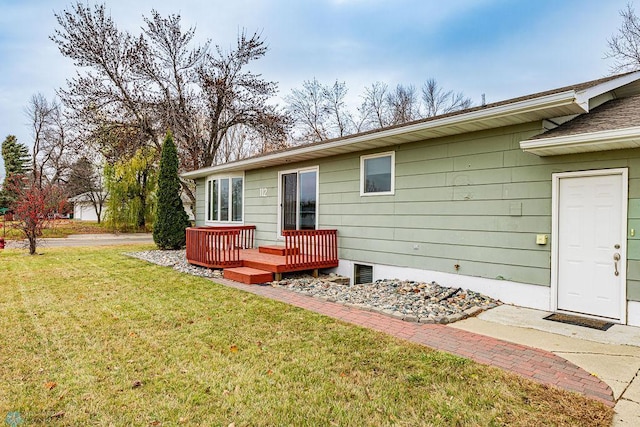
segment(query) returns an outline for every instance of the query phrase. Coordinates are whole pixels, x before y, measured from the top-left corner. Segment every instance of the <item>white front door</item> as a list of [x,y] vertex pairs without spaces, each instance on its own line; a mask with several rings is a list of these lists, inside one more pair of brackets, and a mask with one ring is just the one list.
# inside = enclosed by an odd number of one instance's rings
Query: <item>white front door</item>
[[626,243],[627,169],[607,170],[560,174],[554,175],[555,206],[557,207],[554,230],[557,234],[557,260],[556,274],[557,310],[579,313],[606,318],[621,322],[625,322],[626,287]]

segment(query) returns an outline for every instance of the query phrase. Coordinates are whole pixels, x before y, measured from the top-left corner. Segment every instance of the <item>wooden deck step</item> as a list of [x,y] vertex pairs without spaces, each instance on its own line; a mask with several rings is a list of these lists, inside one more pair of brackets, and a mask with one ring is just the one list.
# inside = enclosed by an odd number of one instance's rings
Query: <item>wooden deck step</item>
[[223,274],[224,278],[251,285],[252,284],[259,284],[273,281],[273,273],[268,271],[247,267],[238,267],[234,268],[228,268],[224,269]]
[[[261,253],[281,256],[285,256],[287,251],[284,246],[273,245],[271,246],[259,246],[259,252]],[[300,253],[299,248],[295,247],[296,248],[289,248],[289,255],[296,255]]]
[[[254,269],[259,270],[265,271],[273,273],[279,273],[286,272],[286,265],[271,261],[272,260],[256,259],[248,259],[243,261],[243,266]],[[263,255],[268,255],[266,254],[260,254]]]

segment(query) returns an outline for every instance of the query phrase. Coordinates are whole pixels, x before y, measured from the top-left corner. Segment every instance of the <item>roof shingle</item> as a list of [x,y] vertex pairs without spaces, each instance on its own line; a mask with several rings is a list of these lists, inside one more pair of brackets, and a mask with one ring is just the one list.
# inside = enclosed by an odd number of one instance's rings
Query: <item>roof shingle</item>
[[531,140],[538,139],[554,138],[558,137],[583,134],[594,132],[623,129],[633,127],[640,126],[640,95],[633,96],[611,100],[595,108],[588,113],[582,114],[558,127],[531,138]]

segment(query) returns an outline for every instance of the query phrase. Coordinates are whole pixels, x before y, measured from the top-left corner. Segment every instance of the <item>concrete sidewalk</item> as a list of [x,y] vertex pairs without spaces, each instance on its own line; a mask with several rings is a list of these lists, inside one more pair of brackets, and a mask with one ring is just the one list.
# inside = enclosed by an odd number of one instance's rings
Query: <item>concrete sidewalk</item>
[[621,325],[615,325],[606,331],[602,331],[550,321],[543,319],[549,312],[504,305],[482,313],[477,318],[471,318],[449,325],[453,328],[487,336],[506,341],[545,350],[569,361],[601,379],[612,388],[616,413],[613,426],[633,426],[640,425],[640,381],[637,377],[640,372],[640,328]]
[[[138,244],[153,243],[153,238],[151,233],[120,233],[116,234],[107,233],[103,234],[80,234],[70,235],[65,238],[48,238],[40,239],[38,243],[38,249],[42,249],[56,247],[104,246],[107,245]],[[28,248],[28,243],[24,240],[8,240],[5,247],[8,249],[15,249]]]

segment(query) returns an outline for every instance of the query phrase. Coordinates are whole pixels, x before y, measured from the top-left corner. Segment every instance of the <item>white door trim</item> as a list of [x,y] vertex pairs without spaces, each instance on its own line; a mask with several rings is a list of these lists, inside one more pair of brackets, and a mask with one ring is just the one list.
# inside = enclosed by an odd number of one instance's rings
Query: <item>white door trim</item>
[[[319,166],[312,166],[310,167],[282,170],[278,172],[278,181],[277,186],[278,192],[277,207],[278,205],[277,214],[276,240],[284,240],[282,233],[282,176],[286,174],[295,173],[299,174],[305,172],[316,171],[316,230],[319,225],[319,175]],[[299,195],[299,187],[297,190]]]
[[626,324],[627,318],[626,266],[627,262],[627,221],[628,199],[628,168],[618,168],[614,169],[609,169],[556,173],[552,174],[552,227],[551,250],[551,292],[550,311],[558,311],[558,286],[559,250],[558,246],[559,242],[559,187],[561,178],[589,177],[594,176],[621,175],[623,180],[621,199],[621,223],[620,250],[623,255],[620,261],[620,305],[620,323]]

